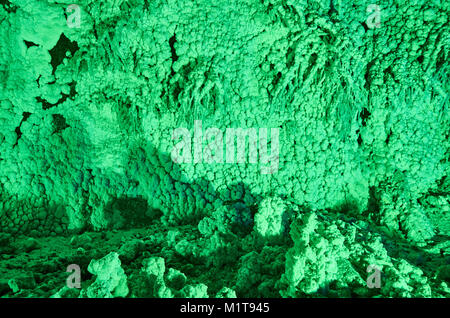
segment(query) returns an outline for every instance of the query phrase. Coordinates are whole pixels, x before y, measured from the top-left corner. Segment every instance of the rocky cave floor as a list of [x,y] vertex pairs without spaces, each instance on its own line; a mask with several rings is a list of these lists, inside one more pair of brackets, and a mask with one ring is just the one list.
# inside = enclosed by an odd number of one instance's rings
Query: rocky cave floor
[[[281,297],[272,283],[278,281],[284,270],[284,254],[291,244],[287,240],[277,247],[272,257],[267,258],[267,253],[262,252],[267,246],[258,243],[251,233],[240,239],[240,244],[234,244],[216,254],[216,259],[206,259],[194,251],[187,257],[178,251],[180,242],[201,242],[204,238],[195,226],[168,227],[158,221],[144,228],[136,228],[94,232],[90,231],[79,234],[61,236],[33,237],[0,233],[0,298],[54,297],[73,298],[84,296],[80,293],[95,281],[95,275],[88,271],[88,267],[92,260],[100,259],[112,252],[117,252],[121,265],[128,280],[129,292],[126,297],[202,297],[201,293],[181,291],[188,283],[192,286],[202,283],[207,284],[209,297],[234,297]],[[391,257],[403,258],[420,267],[426,276],[449,283],[450,278],[450,244],[447,237],[435,237],[434,241],[420,247],[403,244],[385,237],[383,242]],[[261,262],[267,262],[266,271],[258,267],[259,275],[264,272],[260,279],[270,284],[263,295],[259,292],[262,281],[254,283],[229,294],[223,284],[228,282],[232,287],[236,287],[236,274],[242,266],[243,255],[259,253]],[[159,295],[151,289],[145,290],[140,281],[144,260],[150,257],[164,258],[165,267],[170,269],[171,277],[167,278],[167,269],[165,276],[166,283],[174,293]],[[70,274],[67,269],[70,264],[78,264],[81,270],[81,288],[67,288],[67,279]],[[318,297],[355,297],[362,296],[350,290],[345,293],[334,294],[328,289],[317,294]]]

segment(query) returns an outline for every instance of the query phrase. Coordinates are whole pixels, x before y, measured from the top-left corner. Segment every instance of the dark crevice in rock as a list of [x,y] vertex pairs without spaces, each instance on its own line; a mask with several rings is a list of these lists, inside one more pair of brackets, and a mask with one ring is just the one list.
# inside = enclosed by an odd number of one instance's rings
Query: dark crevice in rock
[[421,64],[422,64],[424,60],[424,56],[422,55],[420,55],[417,59],[417,61]]
[[177,83],[179,82],[175,83],[175,88],[174,86],[173,93],[174,101],[178,101],[179,94],[180,94],[182,90],[179,83]]
[[362,111],[360,113],[360,117],[362,121],[362,125],[364,128],[367,124],[366,122],[368,118],[369,118],[371,114],[367,109],[365,106]]
[[333,22],[335,22],[338,15],[339,14],[334,5],[333,0],[330,0],[330,8],[328,12],[328,16],[330,17]]
[[447,176],[444,176],[439,180],[438,187],[442,187],[444,184],[447,178]]
[[293,48],[291,47],[289,47],[287,51],[286,58],[286,65],[288,69],[290,68],[294,65],[295,59],[295,52]]
[[30,116],[32,114],[29,112],[23,112],[23,118],[22,122],[26,121]]
[[367,64],[367,66],[365,74],[364,73],[365,83],[364,88],[367,90],[369,90],[372,80],[370,74],[371,69],[375,63],[376,60],[375,59],[373,60]]
[[144,10],[148,10],[149,8],[149,0],[144,0],[143,10],[144,8]]
[[62,62],[66,56],[66,52],[70,51],[72,55],[72,57],[79,48],[78,45],[76,41],[71,41],[63,34],[65,33],[61,33],[61,35],[56,45],[49,52],[51,56],[51,64],[53,69],[52,74],[54,74],[57,68]]
[[68,97],[69,97],[72,101],[77,93],[76,88],[77,83],[78,82],[74,81],[69,84],[70,90]]
[[40,97],[35,97],[36,101],[42,104],[43,111],[44,110],[45,110],[58,106],[58,105],[64,103],[69,97],[72,101],[77,93],[75,89],[77,84],[76,81],[72,81],[74,82],[69,83],[70,90],[69,94],[66,94],[62,93],[62,97],[55,103],[54,104],[50,103],[46,100]]
[[303,81],[305,81],[308,76],[309,75],[317,60],[318,56],[316,53],[313,53],[310,57],[308,65],[308,67],[305,71],[303,75]]
[[438,70],[444,65],[446,58],[445,60],[445,56],[444,49],[441,49],[437,56],[436,63],[436,70]]
[[176,51],[174,47],[174,45],[176,42],[176,35],[174,32],[174,34],[169,40],[169,44],[171,52],[172,65],[171,70],[171,75],[172,77],[175,73],[173,69],[173,65],[178,59],[178,55],[177,57]]
[[367,22],[362,22],[361,24],[363,27],[365,32],[367,32],[369,29],[366,23]]
[[387,67],[383,72],[384,74],[383,78],[385,83],[386,81],[387,83],[388,77],[389,74],[395,82],[395,79],[394,74],[390,65],[389,67]]
[[5,0],[0,0],[0,3],[3,7],[6,12],[11,13],[15,13],[17,11],[18,7],[10,2],[11,1]]
[[17,138],[16,142],[13,146],[13,149],[16,145],[17,146],[19,140],[22,136],[21,126],[23,122],[24,122],[30,117],[31,113],[29,112],[23,112],[23,117],[18,127],[15,128],[15,133],[17,134]]
[[59,114],[53,114],[52,117],[53,134],[57,133],[69,127],[70,127],[67,123],[65,118],[63,115]]
[[58,102],[54,104],[50,103],[44,99],[43,99],[40,97],[35,97],[36,101],[42,104],[43,111],[44,110],[46,110],[56,106],[61,103],[59,102],[61,101],[62,103],[62,99],[64,99],[64,97],[62,97]]
[[370,186],[369,190],[368,209],[370,213],[374,214],[375,215],[379,215],[380,209],[380,199],[379,194],[374,186]]
[[363,142],[361,135],[360,133],[358,136],[358,137],[357,141],[359,146],[361,146]]
[[38,46],[38,45],[30,41],[28,41],[24,40],[24,42],[28,49],[29,48],[33,46]]
[[[173,98],[173,102],[174,104],[178,104],[180,107],[180,103],[178,103],[179,98],[179,96],[183,90],[184,84],[183,86],[183,81],[187,82],[189,79],[188,77],[193,68],[192,64],[191,62],[181,67],[179,74],[180,74],[182,79],[181,80],[174,83],[173,85],[174,86],[170,88],[170,93]],[[176,57],[175,55],[176,59],[178,59],[177,55]]]
[[389,144],[390,138],[392,135],[392,130],[390,130],[388,135],[385,141],[386,145]]
[[278,72],[272,82],[273,87],[275,88],[276,86],[279,82],[282,76],[282,73],[280,72]]

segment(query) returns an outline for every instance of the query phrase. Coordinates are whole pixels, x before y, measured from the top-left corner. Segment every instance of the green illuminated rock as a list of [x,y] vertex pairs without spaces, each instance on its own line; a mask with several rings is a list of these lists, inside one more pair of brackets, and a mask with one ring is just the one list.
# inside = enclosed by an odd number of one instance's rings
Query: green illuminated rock
[[[450,200],[449,29],[450,1],[396,0],[375,4],[370,1],[292,0],[163,0],[77,1],[2,0],[0,8],[0,297],[443,297],[450,296]],[[183,153],[191,162],[173,161],[173,151],[178,142],[174,130],[187,132]],[[67,287],[68,265],[77,264],[81,271],[81,289]],[[226,141],[231,131],[249,133],[232,146]],[[371,281],[380,270],[380,286],[373,288]]]

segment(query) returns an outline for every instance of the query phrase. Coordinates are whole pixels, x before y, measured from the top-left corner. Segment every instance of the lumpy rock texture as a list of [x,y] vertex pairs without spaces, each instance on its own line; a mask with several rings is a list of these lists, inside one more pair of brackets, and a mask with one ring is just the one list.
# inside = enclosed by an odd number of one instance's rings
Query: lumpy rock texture
[[[0,297],[449,297],[450,288],[450,201],[449,28],[450,1],[396,0],[379,1],[374,11],[372,1],[292,0],[79,0],[74,8],[70,0],[1,0],[0,13]],[[192,133],[199,120],[204,128],[277,129],[279,133],[279,165],[267,175],[261,162],[227,163],[200,161],[179,164],[172,159],[172,130],[184,127]],[[81,289],[66,287],[66,267],[73,263],[81,267]],[[379,287],[369,287],[370,267],[382,272]],[[373,26],[372,14],[379,13],[380,25]],[[79,25],[73,25],[73,12],[80,14]]]

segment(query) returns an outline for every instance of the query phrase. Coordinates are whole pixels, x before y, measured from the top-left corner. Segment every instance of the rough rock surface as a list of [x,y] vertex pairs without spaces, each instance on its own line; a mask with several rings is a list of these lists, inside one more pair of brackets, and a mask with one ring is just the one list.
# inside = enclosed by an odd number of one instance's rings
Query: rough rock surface
[[[373,296],[424,297],[449,295],[450,202],[449,27],[450,1],[388,0],[379,4],[380,26],[373,28],[368,20],[371,1],[291,0],[157,0],[77,1],[81,13],[80,28],[68,26],[68,0],[0,0],[0,296],[6,297],[126,297],[258,297]],[[176,163],[172,159],[172,130],[183,127],[193,132],[196,121],[201,121],[203,128],[279,128],[279,164],[272,174],[263,174],[263,162],[234,164],[215,162]],[[64,289],[67,265],[79,264],[85,276],[81,293]],[[368,266],[378,266],[383,272],[382,288],[370,289],[366,284]],[[121,235],[133,235],[130,242],[121,241]]]

